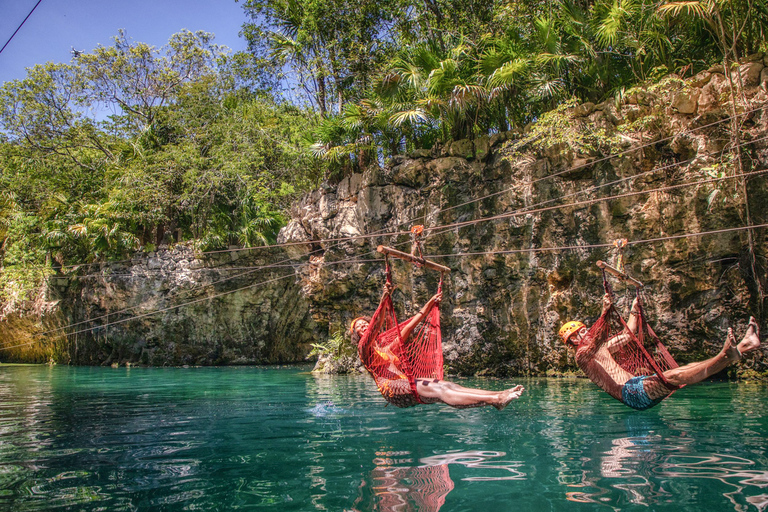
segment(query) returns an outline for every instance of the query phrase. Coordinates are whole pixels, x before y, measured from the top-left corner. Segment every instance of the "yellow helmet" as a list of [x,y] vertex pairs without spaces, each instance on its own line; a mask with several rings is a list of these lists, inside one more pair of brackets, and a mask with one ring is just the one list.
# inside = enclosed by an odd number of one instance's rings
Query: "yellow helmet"
[[569,321],[564,324],[560,329],[559,334],[563,341],[567,343],[570,337],[575,333],[585,326],[582,322],[576,321]]

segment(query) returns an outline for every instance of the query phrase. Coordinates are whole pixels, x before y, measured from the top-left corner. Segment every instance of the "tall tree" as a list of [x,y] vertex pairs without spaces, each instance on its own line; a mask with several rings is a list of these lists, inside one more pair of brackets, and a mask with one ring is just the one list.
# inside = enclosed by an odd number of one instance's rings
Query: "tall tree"
[[[377,64],[383,61],[391,42],[390,23],[397,6],[394,2],[384,2],[372,0],[246,0],[243,7],[250,20],[243,25],[243,33],[249,44],[249,49],[257,59],[275,60],[284,74],[286,87],[291,88],[298,86],[303,90],[310,104],[324,116],[342,111],[346,101],[368,87]],[[302,101],[294,96],[293,101]]]
[[84,53],[76,58],[83,75],[82,79],[87,82],[88,100],[109,107],[117,106],[135,129],[140,130],[152,126],[158,111],[175,100],[176,96],[184,85],[214,73],[216,61],[224,52],[223,48],[213,43],[213,33],[183,31],[171,36],[169,43],[159,50],[145,43],[135,43],[129,40],[125,32],[120,31],[111,47],[98,46],[92,53]]
[[[761,14],[766,14],[766,3],[761,0],[734,1],[730,0],[692,0],[684,2],[676,1],[664,3],[659,6],[659,14],[677,17],[685,17],[704,22],[718,44],[721,52],[723,71],[730,84],[731,130],[731,148],[736,172],[743,175],[746,166],[741,151],[741,123],[738,114],[739,98],[743,109],[748,105],[747,100],[743,95],[742,77],[738,70],[735,74],[731,63],[738,63],[740,57],[745,48],[745,38],[748,45],[752,43],[750,34],[757,32],[764,34],[768,23],[766,16],[752,16],[756,11]],[[766,297],[766,291],[758,268],[753,229],[747,230],[750,267],[758,297],[758,309],[762,310]],[[740,178],[741,191],[744,198],[744,215],[747,226],[752,224],[749,196],[746,178]]]

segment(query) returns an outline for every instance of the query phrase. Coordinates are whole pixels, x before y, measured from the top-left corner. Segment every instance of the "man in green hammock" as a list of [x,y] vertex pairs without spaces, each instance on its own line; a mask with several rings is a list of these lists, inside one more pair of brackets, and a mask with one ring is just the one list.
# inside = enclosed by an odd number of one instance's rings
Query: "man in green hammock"
[[[521,385],[501,391],[490,391],[465,387],[442,379],[442,352],[440,352],[438,378],[419,375],[414,376],[408,368],[412,364],[407,360],[430,355],[426,354],[409,355],[408,347],[413,344],[414,332],[418,325],[425,321],[442,299],[442,293],[438,292],[424,305],[414,317],[383,332],[382,328],[386,315],[380,314],[391,301],[392,286],[387,284],[373,320],[368,317],[359,317],[352,320],[350,327],[352,340],[357,346],[362,361],[376,382],[379,390],[388,402],[399,407],[409,407],[421,403],[425,404],[441,402],[456,408],[467,408],[489,405],[501,410],[521,395],[524,389]],[[438,343],[434,350],[442,350]]]
[[[633,338],[626,331],[602,341],[595,331],[599,323],[603,322],[612,306],[611,294],[606,293],[603,300],[603,313],[597,323],[588,331],[582,322],[575,321],[567,322],[561,327],[559,334],[568,348],[575,352],[576,363],[593,382],[616,399],[637,410],[645,410],[659,403],[675,389],[685,385],[697,383],[721,371],[731,364],[740,360],[744,353],[755,350],[760,346],[759,327],[754,318],[750,317],[746,333],[742,340],[737,344],[732,329],[728,329],[727,336],[722,350],[715,356],[709,359],[662,371],[663,380],[659,375],[634,375],[620,366],[615,359],[616,352]],[[634,299],[626,326],[634,335],[638,328],[638,319],[641,314],[637,299]]]

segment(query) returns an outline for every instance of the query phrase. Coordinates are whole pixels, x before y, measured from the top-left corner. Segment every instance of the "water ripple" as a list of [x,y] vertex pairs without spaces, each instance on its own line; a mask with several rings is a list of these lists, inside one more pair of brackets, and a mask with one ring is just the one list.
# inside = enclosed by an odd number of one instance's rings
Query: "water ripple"
[[270,509],[282,511],[329,510],[445,510],[482,511],[508,509],[570,511],[576,502],[602,508],[682,512],[703,510],[768,510],[768,457],[764,448],[768,432],[768,386],[710,383],[681,390],[659,406],[643,413],[632,412],[582,379],[532,379],[515,382],[489,379],[464,379],[462,385],[498,390],[523,382],[527,393],[502,412],[489,408],[458,410],[439,405],[402,409],[387,407],[368,376],[318,377],[305,373],[306,368],[123,369],[0,366],[0,510],[27,511],[56,510],[199,510]]

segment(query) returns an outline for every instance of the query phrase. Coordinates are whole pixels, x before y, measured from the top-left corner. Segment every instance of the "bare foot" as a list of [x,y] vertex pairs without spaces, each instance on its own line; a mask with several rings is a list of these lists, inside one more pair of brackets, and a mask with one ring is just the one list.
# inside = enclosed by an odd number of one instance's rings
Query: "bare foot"
[[749,322],[745,336],[737,346],[738,349],[742,354],[756,349],[760,346],[759,327],[754,317],[750,317]]
[[736,340],[732,328],[729,327],[727,330],[727,335],[725,343],[723,349],[729,361],[734,362],[740,360],[742,356],[736,345]]
[[503,410],[511,401],[520,397],[524,390],[524,388],[521,384],[512,388],[508,389],[501,393],[500,402],[492,405],[498,410]]

